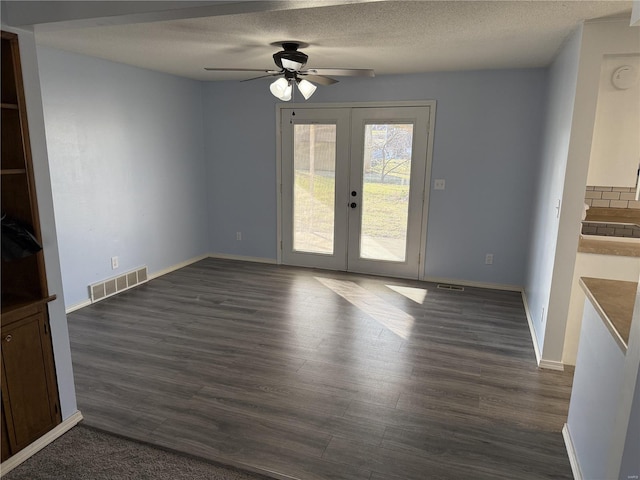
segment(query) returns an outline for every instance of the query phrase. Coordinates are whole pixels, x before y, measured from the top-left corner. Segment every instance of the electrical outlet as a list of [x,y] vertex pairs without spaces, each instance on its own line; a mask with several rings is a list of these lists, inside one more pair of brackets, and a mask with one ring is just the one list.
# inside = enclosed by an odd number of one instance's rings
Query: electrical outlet
[[485,255],[485,264],[487,265],[491,265],[493,264],[494,256],[492,253],[489,253]]
[[435,179],[434,184],[434,189],[437,190],[445,190],[445,179]]
[[542,307],[541,320],[541,325],[544,325],[546,320],[545,315],[545,307]]
[[115,256],[111,257],[111,265],[112,269],[116,269],[119,267],[119,263],[118,256]]
[[240,232],[236,232],[236,240],[241,241],[242,239],[242,233]]

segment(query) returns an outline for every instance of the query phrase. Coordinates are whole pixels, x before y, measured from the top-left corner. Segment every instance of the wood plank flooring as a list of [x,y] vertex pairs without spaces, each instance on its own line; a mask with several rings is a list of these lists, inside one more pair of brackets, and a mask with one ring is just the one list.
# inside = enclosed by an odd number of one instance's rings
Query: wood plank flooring
[[429,283],[209,258],[69,315],[69,326],[78,403],[87,424],[161,446],[269,474],[275,478],[403,480],[444,479],[510,479],[572,478],[561,432],[567,413],[572,374],[537,369],[521,297],[518,293],[469,288],[462,292],[442,290]]

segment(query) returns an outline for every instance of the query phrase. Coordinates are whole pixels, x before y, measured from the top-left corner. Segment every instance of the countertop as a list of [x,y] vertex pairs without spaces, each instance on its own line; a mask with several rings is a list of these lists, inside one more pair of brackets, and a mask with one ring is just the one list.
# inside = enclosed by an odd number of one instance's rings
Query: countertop
[[622,350],[626,353],[632,319],[638,282],[621,281],[586,277],[581,277],[580,283],[588,298],[600,315],[605,324]]
[[584,222],[594,222],[617,223],[640,225],[640,209],[634,209],[595,207],[591,207],[587,212]]
[[594,238],[584,238],[582,237],[579,239],[578,252],[596,254],[622,256],[635,257],[640,257],[640,243],[633,243],[621,241],[605,240],[601,240]]

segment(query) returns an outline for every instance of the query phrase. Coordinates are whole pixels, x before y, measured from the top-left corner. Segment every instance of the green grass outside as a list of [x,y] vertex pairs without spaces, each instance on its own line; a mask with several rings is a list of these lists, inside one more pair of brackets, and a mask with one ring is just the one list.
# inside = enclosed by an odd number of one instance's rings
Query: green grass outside
[[[359,202],[364,209],[363,214],[363,235],[367,236],[387,238],[404,238],[408,212],[408,203],[409,185],[403,185],[372,183],[367,183],[364,187],[364,193],[362,198]],[[329,213],[322,214],[323,206],[326,212],[333,211],[334,198],[333,179],[316,175],[314,181],[314,196],[319,205],[314,205],[316,214],[314,220],[314,228],[326,231],[331,228],[332,217]],[[296,190],[296,204],[302,212],[310,212],[312,207],[309,192],[310,186],[309,175],[301,172],[296,172],[295,176]]]

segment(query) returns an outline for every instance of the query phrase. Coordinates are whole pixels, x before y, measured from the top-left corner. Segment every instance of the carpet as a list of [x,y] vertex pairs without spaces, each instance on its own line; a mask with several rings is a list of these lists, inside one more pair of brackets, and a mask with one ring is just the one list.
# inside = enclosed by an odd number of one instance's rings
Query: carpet
[[3,480],[76,480],[80,479],[103,480],[109,479],[198,480],[267,480],[265,476],[254,474],[186,455],[153,447],[147,444],[127,439],[85,426],[78,425],[7,474],[3,476]]

